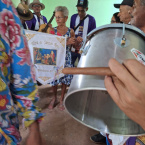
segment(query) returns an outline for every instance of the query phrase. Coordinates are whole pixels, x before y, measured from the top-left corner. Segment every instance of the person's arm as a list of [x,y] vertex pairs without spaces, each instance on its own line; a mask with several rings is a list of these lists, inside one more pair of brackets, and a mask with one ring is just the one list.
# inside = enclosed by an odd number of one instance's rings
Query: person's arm
[[116,76],[111,77],[107,76],[105,79],[105,85],[108,92],[114,101],[125,114],[130,118],[137,123],[145,130],[145,85],[145,66],[139,62],[135,60],[125,60],[123,63],[123,65],[118,62],[114,59],[111,59],[109,62],[109,66],[111,70],[115,75]]
[[73,29],[72,28],[70,32],[71,38],[75,38],[75,34]]
[[66,45],[74,45],[75,43],[75,36],[74,31],[75,30],[71,29],[70,34],[70,38],[68,38]]
[[76,41],[72,44],[75,49],[79,50],[81,47],[82,41],[83,41],[82,37],[78,36],[76,39],[75,36],[75,34],[73,29],[71,29],[71,38],[75,38],[75,40]]
[[[17,31],[14,33],[10,33],[11,37],[9,37],[9,39],[13,36],[14,37],[13,41],[9,41],[9,42],[11,49],[11,60],[12,62],[10,67],[11,71],[11,76],[10,88],[11,94],[15,103],[17,106],[17,110],[19,115],[20,115],[24,118],[23,120],[23,124],[24,126],[29,128],[30,130],[30,134],[28,137],[28,145],[30,145],[29,141],[33,141],[33,144],[38,145],[40,145],[41,139],[39,127],[38,121],[39,122],[43,119],[44,115],[45,114],[40,112],[40,108],[34,105],[38,100],[39,99],[37,87],[35,77],[35,73],[33,65],[31,61],[31,58],[26,38],[22,33],[23,32],[22,28],[19,27],[20,23],[21,23],[19,18],[13,13],[13,25],[17,25]],[[33,140],[34,135],[38,136],[37,137],[37,139]],[[31,128],[36,128],[34,129]]]
[[96,29],[96,22],[94,17],[91,17],[89,29],[89,34],[92,30]]
[[94,17],[93,16],[92,25],[92,30],[95,29],[96,29],[96,21]]
[[51,34],[55,35],[54,28],[50,28],[50,34]]

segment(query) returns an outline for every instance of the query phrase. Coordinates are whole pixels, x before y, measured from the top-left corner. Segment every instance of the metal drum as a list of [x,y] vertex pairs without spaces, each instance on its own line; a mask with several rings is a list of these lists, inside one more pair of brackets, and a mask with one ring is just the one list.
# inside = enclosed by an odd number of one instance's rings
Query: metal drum
[[[71,84],[65,99],[65,106],[67,110],[73,118],[77,120],[83,124],[95,130],[111,134],[114,134],[130,136],[135,136],[145,134],[145,131],[137,124],[128,118],[118,107],[113,101],[107,92],[104,83],[104,77],[100,76],[82,75],[74,75],[74,77]],[[145,36],[143,32],[139,29],[135,27],[130,25],[118,24],[109,24],[111,25],[106,25],[98,28],[91,32],[87,37],[86,42],[83,47],[82,51],[83,51],[78,67],[108,67],[108,62],[110,58],[116,58],[120,63],[126,59],[136,59],[131,51],[134,48],[145,54]],[[122,39],[125,39],[125,44],[121,44]]]

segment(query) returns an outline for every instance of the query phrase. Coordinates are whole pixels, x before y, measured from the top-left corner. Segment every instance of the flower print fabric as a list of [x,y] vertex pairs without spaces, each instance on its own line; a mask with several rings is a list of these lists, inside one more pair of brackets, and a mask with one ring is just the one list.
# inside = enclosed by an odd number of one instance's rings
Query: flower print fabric
[[24,32],[16,11],[12,4],[11,0],[0,0],[0,145],[15,145],[20,143],[21,139],[19,131],[19,124],[17,114],[18,114],[24,117],[23,122],[26,128],[30,125],[36,120],[40,122],[45,114],[41,113],[39,108],[33,104],[38,101],[39,98],[37,94],[37,88],[35,83],[35,79],[34,68],[32,64],[28,46],[27,41],[23,33]]

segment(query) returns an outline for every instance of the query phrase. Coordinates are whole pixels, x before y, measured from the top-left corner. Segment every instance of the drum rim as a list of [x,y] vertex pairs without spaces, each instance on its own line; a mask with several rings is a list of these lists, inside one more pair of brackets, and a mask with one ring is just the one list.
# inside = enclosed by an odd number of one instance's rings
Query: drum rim
[[[88,41],[88,38],[89,40],[92,35],[93,34],[98,31],[103,29],[114,28],[123,28],[123,24],[119,24],[117,23],[115,24],[109,24],[98,27],[90,32],[87,36],[87,40],[85,41]],[[125,28],[132,30],[140,34],[143,38],[144,40],[145,38],[145,33],[140,29],[132,25],[125,24]]]
[[[97,89],[93,87],[89,87],[91,88],[85,88],[77,90],[70,92],[67,93],[65,98],[64,99],[64,106],[69,115],[74,119],[85,126],[94,130],[102,132],[105,130],[101,130],[98,128],[93,128],[95,127],[90,125],[92,124],[89,124],[85,122],[84,122],[76,117],[77,116],[73,115],[73,113],[67,108],[66,103],[68,98],[72,95],[78,92],[85,90],[86,92],[86,90],[90,90],[90,89],[95,91],[96,90],[100,90],[108,92],[107,91],[106,89],[97,88]],[[145,132],[140,133],[136,134],[130,134],[132,133],[128,134],[114,133],[110,132],[112,131],[106,130],[105,133],[113,135],[117,135],[121,136],[132,137],[141,136],[145,135]],[[142,127],[138,125],[140,128]]]

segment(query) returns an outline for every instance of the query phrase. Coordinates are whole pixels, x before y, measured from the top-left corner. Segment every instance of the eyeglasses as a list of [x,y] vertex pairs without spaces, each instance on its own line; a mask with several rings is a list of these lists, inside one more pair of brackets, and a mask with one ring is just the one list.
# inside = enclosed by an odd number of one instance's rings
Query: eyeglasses
[[87,10],[78,10],[78,9],[75,11],[82,13],[83,13]]
[[32,7],[36,8],[36,7],[40,8],[42,6],[38,5],[33,5]]
[[63,17],[55,17],[55,19],[61,19],[65,17]]

